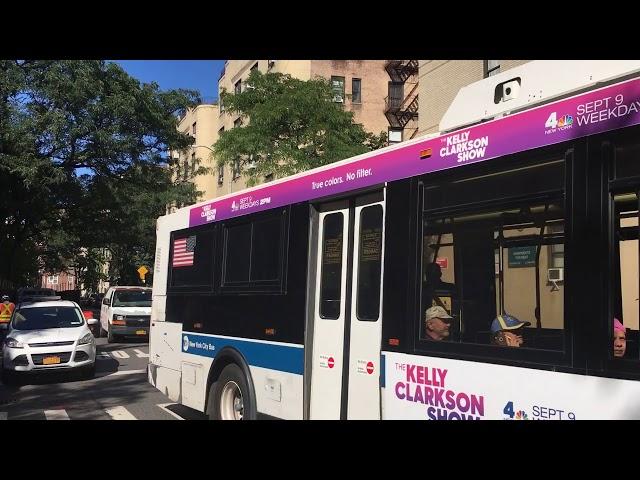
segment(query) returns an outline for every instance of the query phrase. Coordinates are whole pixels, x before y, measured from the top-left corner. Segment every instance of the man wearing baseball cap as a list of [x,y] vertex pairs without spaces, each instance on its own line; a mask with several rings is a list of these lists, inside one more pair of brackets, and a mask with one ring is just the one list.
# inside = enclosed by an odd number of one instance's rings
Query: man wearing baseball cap
[[442,306],[432,306],[425,311],[425,336],[427,340],[431,340],[438,341],[449,339],[451,323],[453,319]]
[[522,321],[511,315],[505,313],[496,317],[491,324],[492,342],[497,345],[512,347],[520,347],[523,342],[522,331],[523,327],[531,325],[531,322]]

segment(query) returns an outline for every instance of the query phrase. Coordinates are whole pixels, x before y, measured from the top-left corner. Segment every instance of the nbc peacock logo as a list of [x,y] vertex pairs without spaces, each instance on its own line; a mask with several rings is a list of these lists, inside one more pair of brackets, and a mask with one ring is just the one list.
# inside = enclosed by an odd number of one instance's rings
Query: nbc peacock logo
[[528,416],[525,411],[521,410],[520,410],[516,412],[515,416],[515,420],[528,420]]

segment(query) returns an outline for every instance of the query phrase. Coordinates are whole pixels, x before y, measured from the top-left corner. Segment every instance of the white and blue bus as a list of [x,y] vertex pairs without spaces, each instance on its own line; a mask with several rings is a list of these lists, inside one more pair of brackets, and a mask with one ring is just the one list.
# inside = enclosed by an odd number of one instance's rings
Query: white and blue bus
[[639,283],[640,106],[640,61],[533,61],[462,88],[443,118],[437,133],[181,209],[158,219],[151,325],[149,382],[173,400],[217,419],[545,419],[640,418]]

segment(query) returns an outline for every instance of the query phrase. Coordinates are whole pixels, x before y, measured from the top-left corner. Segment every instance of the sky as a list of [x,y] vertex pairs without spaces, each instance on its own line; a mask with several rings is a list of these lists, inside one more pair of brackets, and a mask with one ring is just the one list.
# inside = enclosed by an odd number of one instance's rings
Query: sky
[[224,60],[119,60],[115,63],[120,64],[129,74],[145,83],[155,81],[164,90],[179,88],[198,90],[204,100],[212,100],[217,98],[217,84],[220,73],[224,65]]

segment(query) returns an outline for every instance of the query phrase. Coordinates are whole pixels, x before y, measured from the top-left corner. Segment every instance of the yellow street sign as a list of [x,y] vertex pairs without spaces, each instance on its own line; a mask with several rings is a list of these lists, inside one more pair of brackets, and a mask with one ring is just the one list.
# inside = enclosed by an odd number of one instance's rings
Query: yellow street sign
[[144,280],[145,275],[147,274],[149,270],[143,265],[138,268],[137,271],[139,274],[141,279]]

